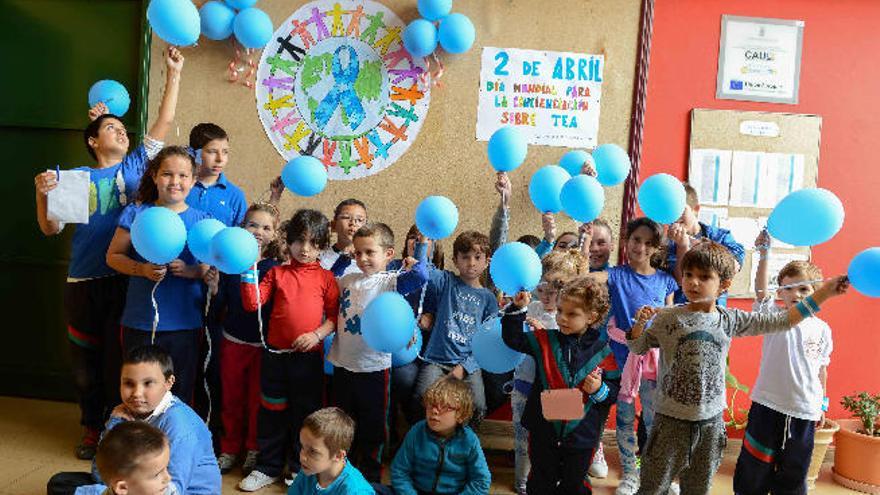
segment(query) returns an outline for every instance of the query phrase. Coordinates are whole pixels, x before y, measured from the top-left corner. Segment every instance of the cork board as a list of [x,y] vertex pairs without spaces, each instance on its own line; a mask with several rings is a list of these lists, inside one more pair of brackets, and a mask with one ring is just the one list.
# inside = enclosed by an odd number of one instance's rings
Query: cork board
[[[351,196],[365,201],[371,219],[388,223],[398,236],[398,245],[413,219],[416,206],[427,195],[447,195],[459,208],[460,220],[457,232],[472,228],[488,234],[490,219],[499,201],[494,189],[494,172],[486,158],[486,142],[477,142],[475,132],[481,49],[488,46],[604,54],[605,62],[598,141],[628,147],[641,6],[639,0],[555,0],[550,4],[525,0],[459,0],[452,8],[470,17],[476,28],[476,41],[469,52],[459,55],[441,54],[445,69],[442,86],[432,89],[430,108],[416,141],[398,161],[377,175],[352,181],[331,181],[322,193],[312,198],[301,198],[286,191],[280,207],[285,218],[297,208],[310,207],[330,214],[338,202]],[[249,201],[257,200],[267,190],[269,181],[279,174],[285,162],[272,146],[259,121],[253,90],[227,82],[225,70],[234,54],[229,42],[215,42],[201,38],[197,47],[183,49],[185,62],[175,123],[168,144],[185,144],[192,126],[201,122],[215,122],[230,134],[231,156],[226,175],[243,189]],[[512,187],[510,239],[529,233],[540,236],[540,216],[529,201],[527,188],[530,175],[541,166],[557,162],[568,149],[556,147],[530,146],[526,162],[511,174]],[[151,51],[149,110],[151,122],[161,98],[164,71],[161,54],[166,44],[154,36]],[[268,13],[276,27],[305,2],[300,0],[261,0],[257,6]],[[606,206],[603,214],[617,230],[622,202],[623,186],[606,189]],[[414,0],[383,0],[384,4],[407,23],[418,17]],[[576,224],[566,217],[558,219],[558,232],[574,229]],[[259,51],[252,58],[259,61]]]
[[[803,188],[817,187],[820,142],[822,118],[816,115],[725,110],[693,109],[691,115],[690,150],[701,149],[711,149],[776,153],[795,153],[804,155]],[[746,239],[736,238],[746,249],[746,256],[741,270],[735,277],[729,293],[732,298],[753,298],[755,293],[751,290],[752,260],[754,238]],[[778,136],[763,136],[747,135],[741,132],[741,122],[756,121],[778,125]],[[727,206],[729,217],[758,219],[768,217],[773,209],[735,206]],[[773,252],[783,254],[799,254],[810,258],[810,249],[805,247],[782,248],[774,244]],[[701,208],[705,206],[701,197]],[[771,272],[771,280],[776,274]]]

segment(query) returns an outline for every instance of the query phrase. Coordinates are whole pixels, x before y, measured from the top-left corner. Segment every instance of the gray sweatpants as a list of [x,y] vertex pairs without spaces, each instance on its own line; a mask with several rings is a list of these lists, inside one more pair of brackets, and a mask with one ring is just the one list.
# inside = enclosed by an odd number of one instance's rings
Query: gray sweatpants
[[666,495],[672,481],[678,477],[682,495],[703,495],[709,492],[713,477],[720,465],[727,442],[727,437],[722,414],[710,419],[696,422],[677,419],[657,413],[641,459],[640,487],[636,495]]

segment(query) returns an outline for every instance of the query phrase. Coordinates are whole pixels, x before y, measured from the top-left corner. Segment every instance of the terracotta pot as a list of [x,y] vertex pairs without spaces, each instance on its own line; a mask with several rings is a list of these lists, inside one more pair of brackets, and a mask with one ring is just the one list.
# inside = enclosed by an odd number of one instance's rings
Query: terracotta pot
[[810,490],[814,489],[827,449],[835,434],[841,427],[834,421],[826,419],[823,428],[815,431],[813,452],[807,475],[807,485]]
[[857,432],[861,427],[861,422],[856,419],[837,420],[841,429],[835,434],[835,459],[833,468],[835,481],[845,486],[869,493],[880,493],[880,437],[871,437]]

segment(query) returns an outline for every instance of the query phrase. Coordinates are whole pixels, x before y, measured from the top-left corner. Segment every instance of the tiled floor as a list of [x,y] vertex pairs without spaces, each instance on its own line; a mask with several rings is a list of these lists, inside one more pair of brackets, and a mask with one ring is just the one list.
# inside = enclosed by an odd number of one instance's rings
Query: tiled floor
[[[78,411],[74,404],[0,397],[0,495],[23,494],[32,495],[45,493],[45,484],[51,475],[60,471],[89,470],[89,463],[73,458],[73,447],[78,440],[80,431],[77,425]],[[493,475],[492,493],[509,494],[513,475],[512,458],[505,453],[490,453],[489,460]],[[712,494],[731,494],[731,478],[736,456],[729,454],[715,480]],[[617,482],[616,452],[609,447],[608,456],[612,471],[608,479],[594,481],[595,494],[612,494]],[[857,493],[833,484],[830,477],[830,464],[825,464],[817,488],[812,493],[825,495]],[[223,493],[240,493],[234,488],[240,476],[234,472],[224,477]],[[286,493],[280,484],[258,492],[265,495]]]

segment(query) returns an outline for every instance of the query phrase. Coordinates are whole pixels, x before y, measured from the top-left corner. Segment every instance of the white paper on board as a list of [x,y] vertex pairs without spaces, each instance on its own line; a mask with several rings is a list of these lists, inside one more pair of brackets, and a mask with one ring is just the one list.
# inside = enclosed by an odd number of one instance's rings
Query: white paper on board
[[757,220],[753,218],[743,217],[731,217],[721,222],[721,226],[729,230],[736,241],[745,246],[753,246],[754,242],[763,226],[759,224]]
[[[59,172],[58,186],[47,194],[47,216],[49,220],[65,223],[76,223],[87,224],[89,220],[89,201],[90,173],[86,171],[69,170]],[[54,169],[48,171],[54,173]]]
[[731,164],[732,152],[728,150],[708,149],[693,149],[690,154],[689,181],[690,185],[697,189],[701,204],[716,205],[727,205],[729,200],[731,173]]
[[698,220],[703,223],[715,227],[722,227],[722,223],[728,218],[728,208],[715,208],[707,206],[701,206],[698,215]]

